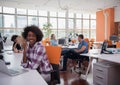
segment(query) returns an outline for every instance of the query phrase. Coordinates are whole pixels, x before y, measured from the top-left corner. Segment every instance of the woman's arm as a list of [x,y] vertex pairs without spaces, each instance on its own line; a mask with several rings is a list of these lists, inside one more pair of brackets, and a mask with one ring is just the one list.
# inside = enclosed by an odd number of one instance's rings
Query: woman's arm
[[23,45],[23,50],[24,48],[23,55],[23,63],[27,63],[27,55],[26,57],[27,49],[27,42],[24,42]]

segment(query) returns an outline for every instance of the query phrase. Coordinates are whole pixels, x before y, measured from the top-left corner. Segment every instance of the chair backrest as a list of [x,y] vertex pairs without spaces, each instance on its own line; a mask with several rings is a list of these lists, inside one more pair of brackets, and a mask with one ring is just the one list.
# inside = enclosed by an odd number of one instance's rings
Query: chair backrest
[[45,46],[46,50],[46,53],[51,64],[59,64],[60,61],[61,53],[62,48],[59,46]]
[[116,42],[116,48],[120,48],[120,42]]
[[107,40],[108,46],[111,46],[112,45],[112,41],[111,40]]
[[46,40],[43,40],[41,41],[44,46],[48,45],[46,44],[50,45],[51,44],[50,41],[49,41],[45,39]]
[[84,42],[85,40],[88,44],[89,43],[89,39],[88,38],[84,38]]

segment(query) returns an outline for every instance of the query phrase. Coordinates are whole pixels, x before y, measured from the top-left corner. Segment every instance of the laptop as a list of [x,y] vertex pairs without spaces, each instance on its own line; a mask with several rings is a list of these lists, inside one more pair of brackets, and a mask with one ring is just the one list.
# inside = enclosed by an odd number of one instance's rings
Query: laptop
[[107,49],[108,43],[105,41],[104,40],[101,50],[101,54],[112,54],[114,53],[108,50]]
[[4,73],[11,76],[15,76],[26,72],[29,70],[23,69],[14,69],[16,68],[12,69],[8,69],[8,68],[3,60],[0,60],[0,72]]

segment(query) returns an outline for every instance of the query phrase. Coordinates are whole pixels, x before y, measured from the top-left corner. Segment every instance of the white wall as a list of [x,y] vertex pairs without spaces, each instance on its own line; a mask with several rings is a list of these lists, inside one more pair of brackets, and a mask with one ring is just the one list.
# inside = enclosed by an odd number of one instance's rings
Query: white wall
[[118,7],[115,7],[115,22],[120,22],[120,6],[116,6]]

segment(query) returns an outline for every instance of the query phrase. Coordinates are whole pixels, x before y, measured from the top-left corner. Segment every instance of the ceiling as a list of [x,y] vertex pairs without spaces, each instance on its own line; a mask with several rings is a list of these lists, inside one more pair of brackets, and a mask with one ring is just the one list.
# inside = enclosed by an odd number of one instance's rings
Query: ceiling
[[67,10],[77,12],[95,12],[99,10],[106,9],[104,8],[116,7],[120,5],[120,0],[0,0],[0,5],[3,6],[13,7],[20,8],[34,9],[41,10],[59,11],[63,11]]

